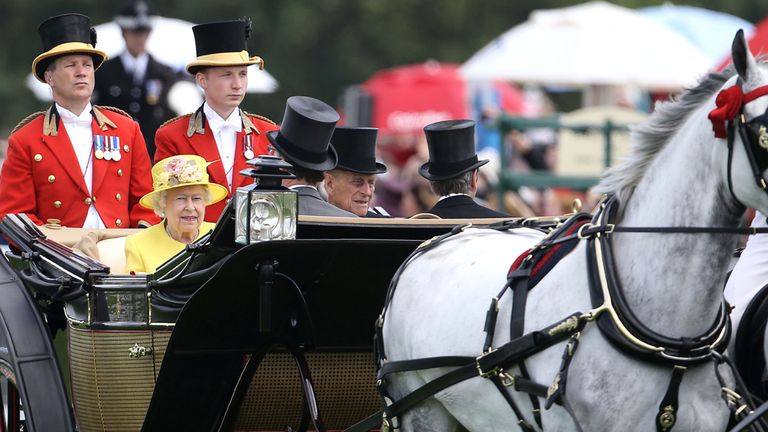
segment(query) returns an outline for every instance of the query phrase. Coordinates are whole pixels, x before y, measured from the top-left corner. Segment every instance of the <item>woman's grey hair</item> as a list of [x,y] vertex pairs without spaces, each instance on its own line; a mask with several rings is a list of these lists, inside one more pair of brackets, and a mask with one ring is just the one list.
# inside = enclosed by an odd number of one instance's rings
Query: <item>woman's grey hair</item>
[[475,170],[471,170],[458,176],[450,179],[435,181],[431,181],[430,184],[433,192],[439,196],[445,196],[451,194],[469,194],[471,191],[471,183],[473,174]]
[[[165,211],[167,194],[167,190],[163,190],[158,192],[152,196],[151,205],[154,211],[159,217],[164,218],[165,216]],[[203,196],[207,206],[212,199],[210,190],[207,186],[203,186]]]

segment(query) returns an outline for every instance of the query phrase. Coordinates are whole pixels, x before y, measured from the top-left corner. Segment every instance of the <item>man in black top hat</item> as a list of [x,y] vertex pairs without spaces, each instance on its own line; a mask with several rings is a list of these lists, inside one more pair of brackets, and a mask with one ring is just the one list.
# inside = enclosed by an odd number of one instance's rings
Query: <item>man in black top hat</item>
[[336,124],[340,118],[335,110],[320,100],[303,96],[291,96],[287,101],[284,116],[279,130],[268,132],[267,137],[280,156],[292,165],[296,179],[283,180],[283,185],[297,192],[299,197],[298,206],[299,215],[335,216],[358,217],[353,213],[343,210],[327,202],[318,191],[317,187],[324,177],[324,172],[333,169],[337,166],[338,156],[330,141]]
[[96,86],[94,94],[95,101],[100,104],[114,106],[126,111],[138,122],[145,139],[150,158],[154,158],[155,149],[154,136],[157,129],[162,123],[172,117],[173,113],[168,102],[168,92],[175,83],[183,78],[178,72],[159,62],[145,49],[152,27],[148,4],[143,0],[128,0],[114,19],[119,26],[127,49],[117,57],[106,61],[96,74]]
[[474,134],[475,122],[470,120],[447,120],[427,125],[424,129],[426,135],[429,153],[429,161],[421,166],[420,174],[430,182],[432,190],[441,198],[428,212],[443,218],[494,218],[511,217],[509,215],[495,211],[478,204],[474,199],[477,188],[479,167],[486,164],[489,160],[478,160],[475,149]]
[[328,202],[340,208],[362,217],[382,217],[386,216],[371,209],[375,187],[375,175],[387,172],[386,166],[375,160],[375,148],[377,133],[377,128],[366,128],[338,127],[334,130],[331,143],[338,156],[338,162],[336,168],[325,173],[324,185],[328,198]]

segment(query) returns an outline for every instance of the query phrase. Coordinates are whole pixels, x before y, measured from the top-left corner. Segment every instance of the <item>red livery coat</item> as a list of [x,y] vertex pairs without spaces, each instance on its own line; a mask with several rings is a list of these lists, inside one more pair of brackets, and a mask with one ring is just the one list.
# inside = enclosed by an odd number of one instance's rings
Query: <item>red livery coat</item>
[[137,227],[141,220],[147,225],[158,223],[159,219],[154,212],[139,205],[139,198],[152,190],[150,166],[144,139],[136,122],[124,112],[108,107],[93,106],[92,134],[119,137],[121,161],[110,161],[92,157],[92,193],[88,192],[76,154],[61,120],[52,105],[47,111],[33,114],[19,124],[9,138],[7,156],[0,172],[0,218],[10,213],[25,213],[38,225],[49,222],[71,227],[82,227],[89,207],[93,202],[106,228],[120,228]]
[[[170,120],[159,128],[155,137],[156,152],[155,157],[156,162],[168,157],[183,154],[190,154],[199,155],[209,162],[208,168],[209,180],[229,189],[225,170],[215,140],[201,107],[193,114],[187,114]],[[231,198],[233,193],[238,187],[253,184],[253,179],[239,174],[242,169],[250,168],[246,163],[243,148],[244,140],[248,137],[252,140],[254,156],[268,153],[269,143],[266,132],[279,129],[277,125],[267,118],[247,113],[241,110],[241,115],[243,126],[236,138],[235,158],[233,167],[232,188],[228,193],[227,199],[221,201],[206,208],[205,221],[216,222]]]

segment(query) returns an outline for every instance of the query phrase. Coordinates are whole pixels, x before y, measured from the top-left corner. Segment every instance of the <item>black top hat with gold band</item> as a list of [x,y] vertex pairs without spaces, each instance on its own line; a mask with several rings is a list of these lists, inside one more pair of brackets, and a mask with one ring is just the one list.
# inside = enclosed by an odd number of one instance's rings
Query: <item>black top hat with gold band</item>
[[143,31],[151,31],[152,25],[150,15],[150,9],[148,3],[143,0],[127,0],[115,17],[114,20],[122,30],[126,30],[138,32]]
[[322,101],[306,96],[293,96],[288,98],[284,116],[279,130],[267,132],[267,137],[284,159],[293,165],[316,171],[326,171],[336,168],[338,158],[337,154],[330,142],[336,124],[340,118],[339,114],[331,107]]
[[429,161],[420,167],[420,174],[425,178],[432,181],[438,181],[453,178],[486,164],[490,160],[479,160],[476,153],[474,135],[475,123],[471,120],[449,120],[430,124],[424,127],[429,153]]
[[94,70],[98,68],[108,57],[105,52],[95,49],[96,41],[96,31],[91,25],[90,17],[80,14],[65,14],[49,18],[39,25],[38,29],[43,45],[43,53],[37,56],[32,63],[32,72],[39,81],[45,82],[44,73],[52,61],[61,56],[76,54],[90,55],[94,62]]
[[246,66],[256,64],[263,70],[265,61],[258,56],[250,57],[247,48],[247,40],[251,32],[251,22],[249,18],[242,18],[237,20],[214,22],[197,25],[192,28],[195,39],[197,59],[188,64],[186,68],[189,73],[193,75],[202,69],[209,67],[234,66]]
[[375,148],[378,129],[369,127],[337,127],[334,131],[331,139],[331,143],[338,154],[338,162],[336,168],[363,174],[379,174],[387,172],[387,166],[375,160]]

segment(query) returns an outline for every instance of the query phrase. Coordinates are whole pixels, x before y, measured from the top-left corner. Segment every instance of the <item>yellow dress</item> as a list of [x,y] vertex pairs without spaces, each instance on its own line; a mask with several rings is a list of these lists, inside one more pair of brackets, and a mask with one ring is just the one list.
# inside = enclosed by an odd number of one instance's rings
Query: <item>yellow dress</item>
[[[131,235],[126,238],[125,249],[127,261],[126,268],[127,272],[144,273],[153,273],[159,266],[184,249],[186,245],[171,238],[167,233],[165,229],[165,220],[136,234]],[[203,222],[199,229],[198,239],[214,228],[215,224],[208,222]]]

